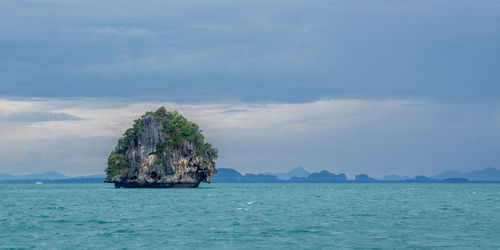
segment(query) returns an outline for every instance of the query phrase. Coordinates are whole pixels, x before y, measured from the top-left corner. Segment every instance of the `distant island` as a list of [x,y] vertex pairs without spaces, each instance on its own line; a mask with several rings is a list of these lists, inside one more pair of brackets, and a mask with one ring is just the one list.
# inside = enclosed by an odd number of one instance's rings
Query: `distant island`
[[[318,173],[309,173],[302,168],[296,168],[287,173],[277,174],[247,174],[243,175],[235,169],[227,168],[220,168],[213,179],[213,183],[456,183],[479,182],[500,182],[500,170],[493,168],[487,168],[483,170],[467,173],[463,173],[456,171],[448,171],[436,176],[428,177],[424,176],[408,177],[403,177],[396,175],[386,176],[380,179],[373,178],[365,174],[358,174],[352,179],[348,179],[345,174],[335,174],[325,170]],[[290,176],[288,179],[278,178],[278,176]],[[294,176],[290,173],[299,173],[303,176]]]
[[171,112],[162,107],[154,112],[147,112],[134,122],[133,127],[129,128],[118,141],[117,145],[108,158],[105,182],[114,183],[115,187],[136,188],[146,187],[151,188],[161,188],[198,187],[200,182],[210,182],[216,171],[214,160],[217,156],[217,149],[205,141],[198,125],[189,121],[176,111]]
[[[242,174],[235,169],[227,168],[223,168],[217,169],[217,173],[212,178],[212,183],[495,183],[500,182],[500,170],[495,168],[487,168],[483,170],[466,173],[455,171],[447,171],[435,176],[428,177],[422,176],[410,177],[406,176],[390,175],[377,179],[364,174],[357,175],[352,179],[348,179],[345,174],[341,174],[335,175],[325,170],[318,173],[310,173],[300,167],[285,173],[267,174]],[[69,177],[57,172],[46,172],[40,174],[20,175],[0,174],[0,183],[34,183],[38,182],[49,183],[102,183],[107,175],[93,175],[87,176]],[[301,176],[292,176],[296,173]]]

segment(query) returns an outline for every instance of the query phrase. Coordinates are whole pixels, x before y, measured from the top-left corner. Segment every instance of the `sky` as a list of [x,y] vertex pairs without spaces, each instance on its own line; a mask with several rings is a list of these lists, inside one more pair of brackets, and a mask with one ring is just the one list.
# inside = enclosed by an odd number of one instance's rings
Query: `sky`
[[118,138],[138,115],[164,105],[170,110],[177,110],[201,126],[208,140],[220,149],[217,168],[234,168],[244,173],[281,172],[300,166],[311,172],[323,170],[353,176],[362,172],[377,177],[389,174],[412,175],[432,175],[448,170],[470,171],[491,167],[500,168],[500,31],[500,1],[357,0],[305,1],[165,1],[30,0],[0,1],[0,166],[0,173],[24,174],[57,171],[71,176],[103,173],[107,158]]

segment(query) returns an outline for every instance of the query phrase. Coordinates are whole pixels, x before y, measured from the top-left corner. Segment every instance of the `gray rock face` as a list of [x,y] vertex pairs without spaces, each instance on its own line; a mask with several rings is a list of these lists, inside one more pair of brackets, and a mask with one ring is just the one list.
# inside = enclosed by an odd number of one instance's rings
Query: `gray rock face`
[[159,144],[163,143],[169,135],[164,132],[162,123],[152,116],[146,116],[141,119],[143,127],[141,133],[137,136],[136,140],[131,141],[125,154],[128,165],[120,173],[107,182],[114,182],[116,187],[197,187],[201,181],[211,182],[212,176],[216,173],[215,162],[211,159],[209,151],[196,154],[196,145],[192,142],[186,140],[182,141],[181,146],[177,149],[167,148],[158,152],[157,149]]

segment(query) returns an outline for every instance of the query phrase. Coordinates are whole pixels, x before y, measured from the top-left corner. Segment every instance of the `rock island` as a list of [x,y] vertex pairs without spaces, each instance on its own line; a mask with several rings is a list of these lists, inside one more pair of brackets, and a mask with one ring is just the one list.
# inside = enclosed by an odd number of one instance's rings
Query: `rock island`
[[105,182],[114,183],[115,187],[134,188],[197,188],[200,182],[211,182],[212,176],[216,173],[215,162],[217,151],[211,144],[206,142],[198,125],[189,121],[176,111],[170,112],[163,107],[154,112],[148,112],[134,121],[134,125],[126,131],[118,141],[117,145],[109,156]]

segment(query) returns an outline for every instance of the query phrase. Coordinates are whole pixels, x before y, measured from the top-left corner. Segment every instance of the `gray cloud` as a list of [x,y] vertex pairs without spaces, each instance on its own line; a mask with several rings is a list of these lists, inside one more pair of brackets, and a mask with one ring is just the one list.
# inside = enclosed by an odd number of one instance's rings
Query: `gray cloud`
[[54,97],[78,96],[82,97],[109,96],[160,100],[164,98],[180,102],[199,100],[203,102],[224,99],[256,101],[303,102],[332,97],[351,98],[378,98],[437,99],[458,102],[466,100],[495,99],[500,91],[499,52],[496,45],[500,42],[498,15],[500,7],[495,1],[472,2],[468,1],[403,1],[354,2],[345,0],[327,1],[287,1],[285,8],[281,1],[254,1],[242,3],[220,0],[205,2],[137,1],[52,1],[3,1],[0,5],[0,66],[4,71],[0,75],[0,93],[7,96],[20,95]]
[[87,137],[83,138],[71,137],[60,137],[52,139],[39,139],[35,138],[29,139],[19,139],[10,148],[1,147],[0,155],[2,158],[2,163],[0,163],[0,173],[6,172],[19,174],[28,173],[40,173],[46,170],[64,173],[73,176],[93,174],[103,174],[106,166],[106,160],[108,155],[114,147],[117,138],[113,137]]
[[101,36],[107,37],[112,36],[116,36],[120,38],[127,37],[136,37],[148,39],[155,36],[154,33],[146,29],[134,27],[124,27],[118,26],[120,27],[110,26],[92,26],[88,27],[78,30],[71,30],[72,33],[81,33],[86,35]]
[[223,113],[229,113],[242,112],[246,112],[249,110],[243,109],[231,109],[227,110],[221,112]]
[[72,121],[83,120],[79,117],[65,113],[54,112],[32,111],[25,111],[23,112],[18,112],[7,115],[0,115],[0,122],[38,122],[59,121]]

